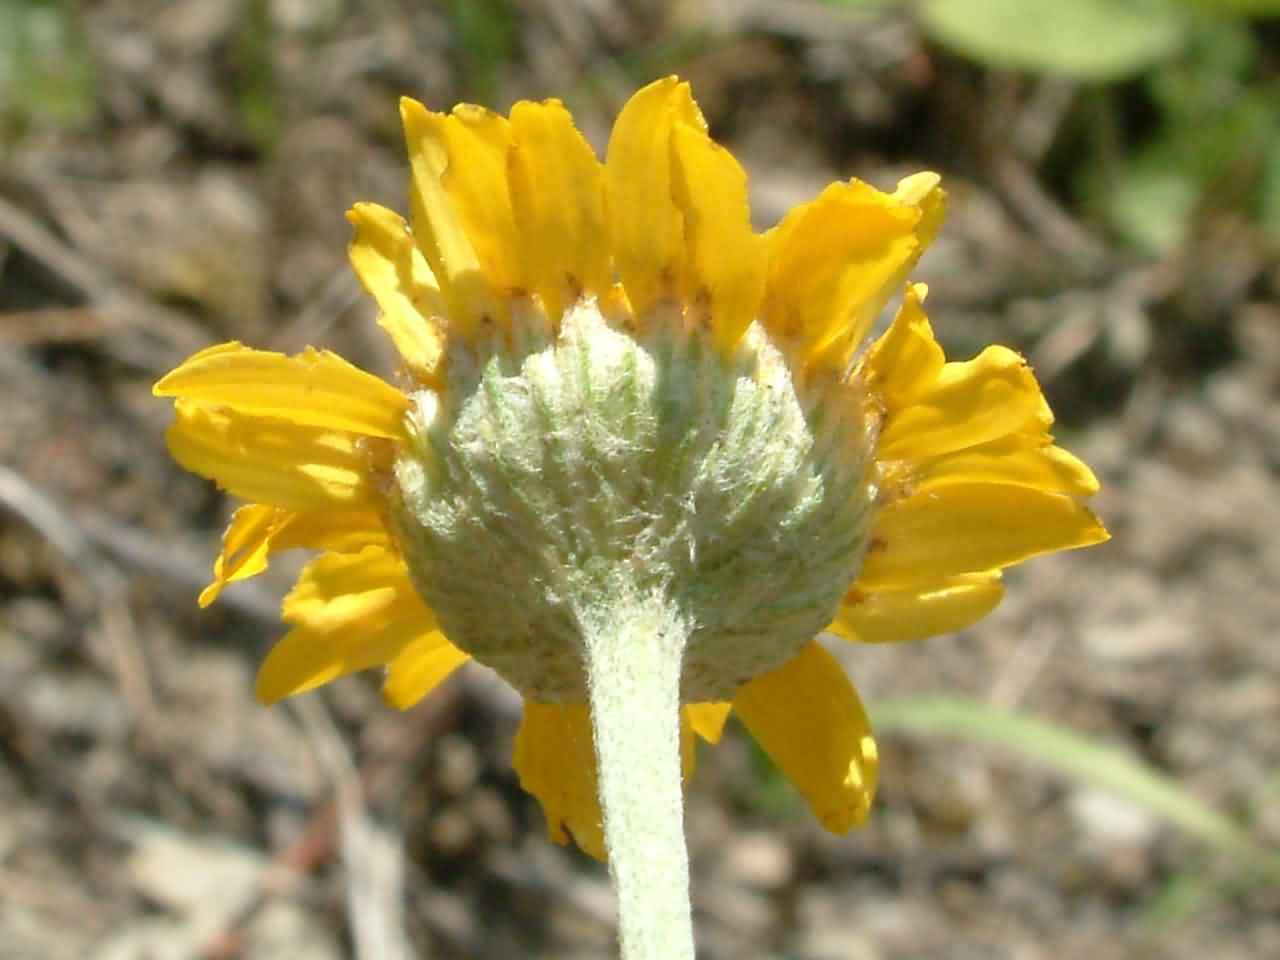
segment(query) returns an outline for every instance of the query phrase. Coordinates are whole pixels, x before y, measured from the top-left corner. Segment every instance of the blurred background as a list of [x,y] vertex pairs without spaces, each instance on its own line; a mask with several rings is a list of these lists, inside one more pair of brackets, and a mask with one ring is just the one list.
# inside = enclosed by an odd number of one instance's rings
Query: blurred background
[[690,79],[713,131],[747,167],[760,229],[832,180],[857,176],[884,188],[919,168],[942,172],[952,197],[950,222],[921,265],[935,329],[953,357],[1004,341],[1029,356],[1059,417],[1058,437],[1103,476],[1097,508],[1115,535],[1104,548],[1034,561],[1010,574],[1007,601],[965,634],[894,648],[838,647],[880,731],[884,783],[867,829],[829,837],[738,729],[702,756],[687,808],[701,956],[874,960],[897,958],[1263,958],[1280,956],[1280,405],[1280,3],[1273,0],[922,0],[918,2],[242,0],[0,0],[0,954],[7,958],[481,958],[613,956],[612,898],[602,866],[547,841],[537,804],[519,790],[508,760],[520,703],[485,670],[472,666],[407,715],[384,709],[370,675],[269,710],[252,700],[254,666],[281,630],[276,611],[296,565],[231,589],[211,611],[196,608],[232,504],[169,461],[162,443],[170,405],[150,397],[150,383],[193,350],[229,338],[288,352],[323,344],[384,375],[394,362],[345,263],[347,205],[369,199],[404,210],[406,173],[395,98],[408,93],[441,110],[463,99],[505,110],[518,98],[562,97],[599,150],[617,109],[638,85],[671,71]]

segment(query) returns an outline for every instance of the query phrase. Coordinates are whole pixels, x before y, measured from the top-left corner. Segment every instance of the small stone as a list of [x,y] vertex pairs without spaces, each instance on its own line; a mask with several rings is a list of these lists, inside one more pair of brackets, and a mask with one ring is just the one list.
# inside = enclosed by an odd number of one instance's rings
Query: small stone
[[1091,841],[1105,847],[1112,847],[1116,845],[1144,846],[1150,843],[1157,829],[1157,822],[1149,812],[1109,792],[1090,788],[1075,790],[1067,806],[1078,827],[1090,837]]
[[738,836],[728,848],[725,859],[725,869],[740,883],[754,888],[769,890],[782,888],[792,881],[795,871],[794,856],[776,833],[757,831]]
[[126,873],[135,890],[153,902],[181,914],[192,914],[209,909],[232,911],[238,902],[256,888],[266,866],[259,852],[203,838],[194,838],[164,827],[149,824],[131,829],[136,838],[136,848],[127,861]]

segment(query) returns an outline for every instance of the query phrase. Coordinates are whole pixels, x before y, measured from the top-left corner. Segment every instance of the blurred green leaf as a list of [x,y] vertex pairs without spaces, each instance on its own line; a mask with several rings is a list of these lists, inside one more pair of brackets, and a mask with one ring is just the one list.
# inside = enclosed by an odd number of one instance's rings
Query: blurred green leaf
[[1174,781],[1120,750],[1105,746],[1075,732],[1031,717],[962,698],[907,698],[878,704],[871,710],[874,727],[880,731],[902,731],[932,735],[947,735],[1005,748],[1076,781],[1112,792],[1211,846],[1253,864],[1266,864],[1270,870],[1277,869],[1276,855],[1260,849],[1240,826],[1194,797]]
[[84,121],[91,114],[94,103],[94,88],[92,67],[72,4],[37,0],[0,0],[0,117],[8,123],[70,125]]
[[[1265,201],[1269,149],[1280,136],[1280,88],[1258,76],[1264,62],[1257,32],[1242,20],[1201,18],[1180,55],[1161,64],[1141,79],[1156,119],[1137,142],[1112,141],[1122,148],[1097,152],[1095,162],[1080,171],[1080,182],[1092,210],[1133,246],[1148,254],[1164,254],[1178,247],[1188,237],[1195,215],[1213,218],[1218,211],[1232,211],[1260,219]],[[1121,129],[1112,121],[1110,134]],[[1104,101],[1113,108],[1118,99]]]
[[462,57],[469,88],[469,96],[479,103],[492,103],[496,98],[501,70],[512,55],[518,34],[518,12],[512,0],[451,0],[447,8],[452,30]]
[[1129,244],[1142,252],[1150,254],[1165,254],[1179,247],[1186,239],[1201,192],[1198,180],[1184,170],[1158,162],[1134,164],[1120,174],[1110,189],[1107,201],[1107,215],[1111,224]]
[[1187,4],[1206,12],[1231,16],[1264,18],[1280,16],[1280,0],[1182,0]]
[[1199,125],[1206,117],[1236,109],[1238,94],[1247,88],[1259,57],[1258,44],[1251,29],[1241,21],[1220,20],[1200,23],[1189,38],[1182,55],[1146,76],[1144,82],[1165,116],[1166,123],[1183,121]]
[[1186,14],[1173,5],[1155,0],[923,0],[916,11],[923,27],[934,40],[960,54],[990,66],[1067,76],[1085,80],[1108,80],[1127,76],[1178,51],[1188,27]]
[[235,88],[237,108],[250,136],[262,152],[270,153],[279,138],[280,122],[274,65],[275,30],[267,0],[250,0],[245,6],[240,28],[235,36],[234,55],[236,66]]

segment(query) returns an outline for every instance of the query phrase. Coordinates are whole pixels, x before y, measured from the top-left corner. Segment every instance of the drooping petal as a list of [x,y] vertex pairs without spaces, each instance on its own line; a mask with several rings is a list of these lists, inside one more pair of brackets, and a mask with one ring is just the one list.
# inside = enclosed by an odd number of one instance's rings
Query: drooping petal
[[214,579],[199,596],[199,605],[203,608],[213,604],[227,584],[256,576],[265,571],[271,554],[298,548],[320,549],[341,553],[357,552],[367,545],[388,545],[388,538],[378,515],[365,511],[331,511],[299,513],[263,504],[251,504],[237,509],[223,537],[223,548],[215,562]]
[[439,325],[447,310],[438,285],[424,257],[414,244],[406,223],[397,213],[373,203],[357,203],[346,216],[355,228],[355,235],[349,247],[349,259],[364,288],[376,301],[380,311],[378,322],[391,339],[410,374],[421,383],[437,386],[441,383],[440,365],[444,350],[443,334]]
[[276,418],[300,425],[395,439],[405,437],[404,415],[410,406],[407,396],[378,377],[360,370],[332,352],[309,348],[294,356],[249,348],[234,342],[197,353],[154,385],[153,394],[159,397],[178,397],[210,406],[221,406],[245,415]]
[[541,298],[549,315],[554,321],[581,292],[603,295],[612,281],[605,216],[603,169],[592,149],[573,124],[571,116],[558,100],[537,103],[522,101],[513,106],[510,120],[514,144],[508,159],[511,199],[521,253],[531,285]]
[[691,728],[698,736],[712,744],[718,743],[732,708],[732,704],[725,702],[689,703],[683,708]]
[[1000,570],[965,574],[926,586],[865,590],[856,582],[848,591],[829,630],[849,640],[868,643],[905,642],[960,630],[983,618],[997,606],[1003,594]]
[[1019,431],[1046,432],[1053,419],[1031,369],[1019,354],[1002,346],[990,346],[971,361],[945,363],[932,387],[914,396],[906,406],[888,411],[876,453],[883,459],[930,457],[974,446]]
[[730,152],[711,139],[701,124],[675,123],[672,132],[672,152],[674,160],[673,191],[685,225],[686,265],[684,272],[686,302],[708,311],[713,334],[718,344],[726,350],[733,346],[758,314],[764,290],[767,246],[751,227],[746,174]]
[[415,639],[390,661],[387,675],[382,688],[383,700],[390,706],[403,710],[410,708],[444,681],[459,667],[470,659],[468,655],[452,645],[442,632],[435,631]]
[[215,601],[227,583],[250,578],[267,570],[271,528],[278,521],[279,507],[259,504],[250,504],[237,509],[223,535],[223,547],[214,564],[214,580],[198,596],[199,607],[206,608]]
[[[522,719],[515,741],[513,762],[522,788],[538,800],[543,810],[551,840],[562,845],[571,837],[583,851],[600,860],[606,859],[602,814],[599,803],[598,778],[593,734],[588,706],[526,702]],[[687,782],[693,774],[696,760],[696,745],[688,711],[686,707],[680,713],[680,742],[683,779]]]
[[602,817],[599,803],[596,759],[589,711],[585,705],[567,705],[526,702],[521,723],[515,739],[513,762],[523,789],[539,801],[546,819],[549,838],[559,844],[567,843],[570,835],[582,850],[600,861],[606,858]]
[[1045,435],[1014,433],[994,440],[937,457],[911,462],[909,467],[914,489],[920,493],[938,485],[968,482],[1005,483],[1085,497],[1095,494],[1100,489],[1095,475],[1084,463],[1064,449],[1052,444]]
[[281,420],[239,415],[229,410],[208,408],[180,399],[175,404],[176,418],[166,435],[169,452],[187,470],[217,482],[219,486],[240,499],[299,511],[376,509],[383,498],[372,479],[366,457],[353,435],[309,427]]
[[[928,199],[931,216],[936,216],[933,191],[917,196],[919,191],[909,190],[903,195],[916,202],[904,202],[857,180],[829,185],[814,201],[795,209],[767,235],[770,253],[764,304],[765,323],[778,338],[794,346],[802,363],[817,363],[842,372],[852,350],[861,342],[873,320],[923,252],[922,225],[925,214],[920,205]],[[926,233],[937,229],[935,224],[926,224]]]
[[409,98],[401,98],[400,107],[411,170],[410,189],[411,222],[414,239],[428,262],[449,308],[448,315],[451,332],[455,329],[465,337],[473,334],[486,318],[491,322],[502,315],[499,302],[482,270],[480,258],[467,229],[467,219],[457,210],[445,180],[450,163],[447,117],[427,110],[422,104]]
[[837,661],[816,642],[812,642],[781,667],[753,679],[740,689],[732,705],[736,714],[763,749],[806,799],[815,815],[827,830],[841,834],[866,820],[877,784],[878,758],[867,715],[855,690]]
[[954,575],[1003,568],[1041,554],[1093,545],[1108,540],[1109,534],[1092,513],[1070,496],[1017,485],[997,483],[960,483],[937,486],[885,507],[874,521],[870,548],[858,580],[859,586],[869,590],[940,582]]
[[654,82],[635,93],[618,115],[610,137],[605,165],[606,207],[615,268],[636,313],[644,313],[655,301],[679,291],[684,255],[683,218],[672,194],[671,130],[681,122],[705,130],[705,123],[690,93],[689,85],[669,76]]
[[256,694],[265,704],[320,686],[346,674],[391,662],[415,640],[437,631],[436,618],[413,589],[399,555],[379,547],[369,547],[357,554],[324,554],[307,566],[283,605],[282,619],[296,626],[273,647],[258,672]]

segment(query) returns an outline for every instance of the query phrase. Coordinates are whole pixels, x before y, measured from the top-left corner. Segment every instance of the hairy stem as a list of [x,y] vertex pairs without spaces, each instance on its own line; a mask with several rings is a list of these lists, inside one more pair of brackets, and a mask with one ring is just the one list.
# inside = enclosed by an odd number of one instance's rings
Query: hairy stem
[[687,628],[662,600],[614,605],[605,615],[591,618],[597,625],[586,638],[589,695],[599,773],[599,787],[610,870],[618,900],[622,960],[694,960],[687,849],[684,841],[679,684]]

